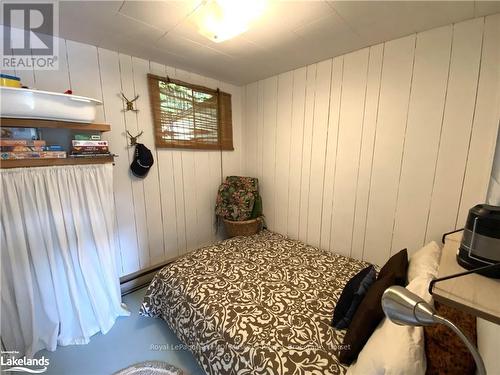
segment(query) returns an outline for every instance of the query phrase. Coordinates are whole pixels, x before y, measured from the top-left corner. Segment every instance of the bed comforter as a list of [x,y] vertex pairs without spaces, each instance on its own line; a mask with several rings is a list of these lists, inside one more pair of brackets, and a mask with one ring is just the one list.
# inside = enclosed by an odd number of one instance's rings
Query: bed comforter
[[255,236],[233,238],[195,251],[168,265],[158,272],[148,288],[141,309],[141,315],[163,318],[179,338],[193,353],[200,364],[208,374],[279,374],[303,375],[344,374],[347,368],[337,361],[336,352],[342,343],[344,332],[336,330],[330,326],[335,305],[346,282],[368,263],[363,262],[312,247],[269,231],[263,231]]

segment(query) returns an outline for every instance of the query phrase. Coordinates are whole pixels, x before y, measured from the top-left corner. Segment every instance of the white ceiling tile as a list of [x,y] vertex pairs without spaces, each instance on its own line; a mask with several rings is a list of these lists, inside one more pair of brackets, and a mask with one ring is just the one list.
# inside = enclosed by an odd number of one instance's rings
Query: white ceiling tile
[[[229,65],[214,67],[214,71],[218,72],[218,78],[227,82],[234,82],[236,83],[244,77],[248,77],[249,81],[247,82],[252,82],[263,78],[271,76],[278,72],[277,67],[273,60],[273,55],[267,54],[254,59],[242,59],[235,61],[235,63]],[[224,77],[227,74],[231,79],[226,81]],[[262,73],[266,72],[264,76]]]
[[136,21],[132,18],[122,15],[118,12],[121,2],[113,1],[108,1],[100,2],[92,1],[79,3],[76,9],[72,2],[60,2],[60,32],[63,37],[70,39],[100,45],[104,42],[122,38],[129,38],[135,41],[139,47],[147,43],[153,42],[162,36],[163,32],[144,23]]
[[131,18],[118,13],[112,20],[114,24],[114,28],[118,29],[121,31],[117,34],[121,37],[126,37],[134,39],[136,42],[144,44],[153,42],[157,40],[164,35],[164,32],[156,28],[154,28],[144,23],[135,20]]
[[413,33],[471,18],[500,12],[500,1],[290,1],[268,0],[268,5],[262,17],[251,25],[248,31],[232,39],[218,44],[199,34],[194,9],[200,10],[199,4],[209,0],[159,1],[121,1],[60,1],[60,37],[103,47],[237,84],[243,84],[351,51]]
[[103,27],[104,19],[111,19],[116,15],[121,3],[110,1],[103,1],[98,3],[91,1],[81,1],[76,7],[74,2],[59,2],[59,9],[60,14],[59,21],[59,34],[65,38],[85,42],[91,44],[95,44],[100,41],[104,35],[112,25],[108,27]]
[[329,3],[346,22],[357,32],[371,42],[392,39],[402,36],[459,21],[473,17],[474,1],[352,1],[330,1]]
[[478,17],[496,13],[500,13],[500,1],[494,1],[488,0],[490,1],[476,1],[475,4],[475,17]]
[[270,6],[268,19],[270,19],[271,23],[279,27],[283,27],[286,29],[294,29],[303,25],[307,24],[332,13],[332,10],[326,1],[273,1],[274,4]]
[[192,22],[191,17],[186,19],[181,23],[179,24],[168,33],[173,34],[180,36],[190,40],[203,45],[207,45],[212,47],[216,45],[216,43],[210,40],[202,35],[198,32],[198,27]]
[[165,40],[170,40],[173,38],[184,38],[196,44],[204,46],[220,54],[232,57],[251,57],[263,51],[263,49],[254,43],[245,39],[245,38],[241,36],[218,43],[211,40],[200,34],[196,25],[192,21],[191,19],[187,19],[172,30],[165,36]]
[[335,14],[331,14],[298,29],[293,32],[298,35],[302,41],[302,45],[307,46],[307,55],[310,59],[310,62],[314,62],[361,48],[367,45],[367,42],[351,29],[342,18]]
[[263,47],[274,47],[285,40],[290,39],[290,31],[312,22],[329,14],[334,13],[332,9],[325,1],[270,1],[268,7],[264,13],[263,17],[253,24],[248,31],[242,34],[244,38],[253,42]]
[[165,32],[170,30],[181,22],[199,6],[202,0],[187,0],[185,1],[157,1],[153,2],[135,1],[125,1],[119,12],[124,15],[130,17],[164,31]]
[[212,48],[223,53],[236,58],[252,58],[261,54],[265,52],[265,49],[250,41],[249,41],[242,37],[231,39],[221,43],[215,44]]
[[199,43],[177,35],[173,33],[168,33],[166,36],[162,37],[156,45],[156,48],[170,52],[188,59],[191,59],[197,62],[208,60],[227,61],[231,60],[231,57],[211,48]]
[[330,13],[332,14],[327,15],[312,22],[302,26],[293,30],[293,34],[294,33],[302,38],[310,38],[312,37],[317,38],[323,36],[340,38],[344,35],[356,34],[344,20],[335,13]]

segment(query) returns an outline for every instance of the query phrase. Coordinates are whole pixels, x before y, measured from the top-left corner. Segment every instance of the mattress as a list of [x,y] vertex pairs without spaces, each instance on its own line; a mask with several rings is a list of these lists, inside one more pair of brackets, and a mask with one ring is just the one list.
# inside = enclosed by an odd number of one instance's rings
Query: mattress
[[330,327],[334,308],[344,286],[351,277],[369,264],[313,247],[269,231],[263,231],[255,236],[233,238],[195,251],[166,266],[156,274],[147,291],[141,309],[142,315],[164,319],[185,345],[194,355],[207,374],[344,374],[347,368],[338,362],[336,353],[342,343],[344,332]]

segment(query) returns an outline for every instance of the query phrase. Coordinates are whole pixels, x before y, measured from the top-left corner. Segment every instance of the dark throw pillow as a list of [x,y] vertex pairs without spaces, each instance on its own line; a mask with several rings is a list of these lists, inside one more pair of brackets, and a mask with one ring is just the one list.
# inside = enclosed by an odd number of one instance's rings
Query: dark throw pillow
[[385,264],[380,271],[377,280],[381,279],[392,273],[395,277],[395,285],[406,286],[407,284],[407,276],[408,260],[408,256],[407,249],[403,249],[397,253],[392,256]]
[[335,307],[332,322],[332,326],[338,329],[344,329],[348,327],[359,305],[366,294],[369,287],[375,282],[376,276],[376,272],[374,266],[369,266],[358,273],[347,282]]
[[349,365],[355,360],[369,338],[384,316],[381,304],[381,298],[384,291],[389,287],[395,284],[395,275],[391,273],[378,280],[369,288],[367,293],[361,302],[353,318],[344,338],[343,343],[339,351],[338,356],[341,363]]

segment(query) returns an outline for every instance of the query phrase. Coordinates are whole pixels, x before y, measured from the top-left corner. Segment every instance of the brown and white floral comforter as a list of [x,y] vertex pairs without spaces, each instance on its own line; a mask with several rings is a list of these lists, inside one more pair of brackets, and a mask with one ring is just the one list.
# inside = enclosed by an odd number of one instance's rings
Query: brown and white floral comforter
[[192,252],[159,271],[149,287],[141,309],[143,315],[163,318],[193,353],[207,374],[345,374],[346,368],[338,362],[335,353],[343,338],[343,332],[336,330],[330,326],[334,307],[346,282],[368,264],[315,248],[268,231],[253,236],[233,238]]

